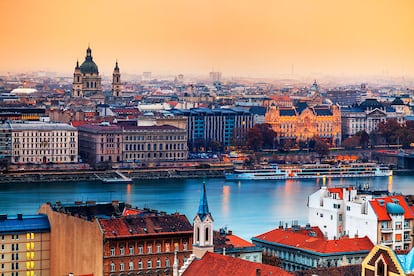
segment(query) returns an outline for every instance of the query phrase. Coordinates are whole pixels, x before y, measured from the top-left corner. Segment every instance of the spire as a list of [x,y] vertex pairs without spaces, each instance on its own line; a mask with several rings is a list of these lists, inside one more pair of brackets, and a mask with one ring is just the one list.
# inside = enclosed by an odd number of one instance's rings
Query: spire
[[206,185],[204,180],[203,182],[203,188],[201,192],[200,201],[199,203],[198,214],[201,220],[203,220],[206,215],[210,214],[208,206],[206,191]]
[[92,59],[91,49],[88,44],[88,47],[86,51],[87,55],[86,53],[86,57],[85,60],[90,61],[92,61],[93,57]]
[[118,63],[118,62],[117,60],[115,66],[114,70],[119,70]]
[[79,61],[77,60],[75,69],[79,69]]

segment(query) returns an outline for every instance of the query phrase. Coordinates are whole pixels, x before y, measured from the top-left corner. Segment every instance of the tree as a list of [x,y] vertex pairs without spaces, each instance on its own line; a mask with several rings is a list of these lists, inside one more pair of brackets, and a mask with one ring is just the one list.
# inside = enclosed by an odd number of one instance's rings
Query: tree
[[367,149],[368,147],[369,141],[369,137],[368,133],[364,130],[363,130],[356,133],[355,136],[359,137],[359,144],[363,149]]
[[347,138],[342,142],[342,146],[346,149],[354,149],[360,145],[360,137],[356,136],[352,136]]
[[276,134],[273,130],[271,126],[268,124],[258,124],[248,130],[247,135],[247,144],[249,148],[255,151],[257,151],[263,148],[272,148],[275,146]]
[[388,144],[397,143],[398,138],[397,133],[402,127],[398,122],[396,119],[390,119],[385,122],[380,122],[377,127],[379,133],[383,136],[385,140]]
[[247,135],[247,146],[251,149],[255,151],[257,151],[262,148],[263,142],[262,134],[259,128],[258,128],[252,127],[254,128],[249,129]]
[[319,156],[320,162],[323,158],[323,157],[327,156],[329,153],[330,152],[328,143],[319,138],[317,138],[316,140],[315,138],[315,143],[314,150]]

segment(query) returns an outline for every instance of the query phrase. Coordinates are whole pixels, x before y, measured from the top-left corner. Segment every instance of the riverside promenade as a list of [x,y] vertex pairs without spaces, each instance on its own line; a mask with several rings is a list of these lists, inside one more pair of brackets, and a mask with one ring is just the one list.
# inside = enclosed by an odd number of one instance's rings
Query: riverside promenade
[[0,184],[5,183],[12,183],[31,182],[35,183],[42,182],[52,182],[75,181],[98,181],[102,178],[113,177],[116,171],[120,172],[126,176],[133,179],[160,179],[183,178],[203,178],[224,177],[224,172],[230,169],[227,167],[214,167],[206,168],[192,167],[180,168],[170,167],[172,168],[165,167],[159,168],[155,167],[153,168],[125,169],[98,171],[91,170],[79,171],[36,171],[14,172],[4,173],[0,174]]

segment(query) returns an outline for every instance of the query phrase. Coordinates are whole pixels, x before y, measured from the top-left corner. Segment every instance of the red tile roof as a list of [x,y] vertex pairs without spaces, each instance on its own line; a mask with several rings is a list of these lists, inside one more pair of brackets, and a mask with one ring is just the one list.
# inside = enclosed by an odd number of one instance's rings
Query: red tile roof
[[368,237],[358,238],[343,238],[335,240],[328,240],[324,238],[322,233],[318,227],[312,227],[308,230],[303,228],[294,231],[290,228],[286,229],[275,229],[255,237],[254,240],[259,240],[263,242],[269,242],[310,251],[321,254],[327,254],[347,252],[369,251],[374,246]]
[[398,200],[398,204],[404,209],[404,217],[407,219],[414,219],[414,213],[413,211],[408,204],[405,199],[404,196],[386,196],[388,197],[375,198],[369,201],[372,207],[377,215],[378,221],[387,221],[391,220],[390,216],[388,215],[386,207],[386,203],[393,203],[393,199]]
[[[254,276],[258,275],[265,276],[278,276],[293,275],[278,267],[262,264],[222,255],[208,252],[199,260],[194,260],[184,272],[182,276],[202,275],[205,276],[230,276],[232,275],[237,276],[241,275],[246,276]],[[260,270],[260,274],[256,273]]]
[[341,188],[328,188],[328,190],[331,194],[335,193],[339,195],[339,198],[337,198],[343,200],[343,189]]
[[165,234],[171,234],[184,233],[193,235],[193,228],[185,215],[179,214],[167,214],[163,215],[159,215],[131,215],[122,217],[105,219],[99,217],[98,221],[101,226],[105,238],[129,237],[134,236],[141,236]]
[[254,244],[247,241],[237,236],[233,235],[226,235],[226,237],[228,240],[228,242],[226,243],[232,244],[235,248],[239,248],[246,247],[255,246]]

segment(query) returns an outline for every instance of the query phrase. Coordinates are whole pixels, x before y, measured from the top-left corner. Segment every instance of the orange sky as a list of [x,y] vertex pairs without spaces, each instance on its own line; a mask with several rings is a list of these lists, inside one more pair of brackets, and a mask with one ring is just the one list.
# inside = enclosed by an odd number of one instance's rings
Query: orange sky
[[49,70],[72,74],[77,58],[82,62],[89,42],[95,60],[101,73],[110,74],[117,58],[122,73],[140,74],[144,71],[151,71],[155,74],[161,73],[208,74],[210,70],[222,71],[224,76],[274,76],[291,73],[292,68],[298,74],[324,73],[329,74],[378,74],[385,73],[414,77],[414,0],[336,0],[259,0],[255,1],[235,0],[120,0],[116,1],[96,0],[18,0],[14,1],[0,1],[1,38],[0,49],[0,72],[11,72],[33,70]]

